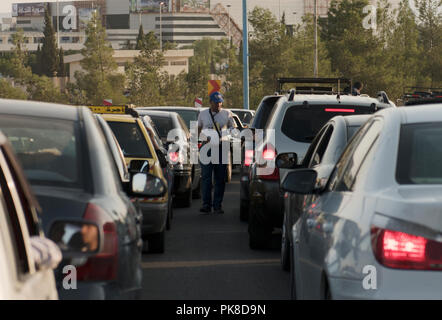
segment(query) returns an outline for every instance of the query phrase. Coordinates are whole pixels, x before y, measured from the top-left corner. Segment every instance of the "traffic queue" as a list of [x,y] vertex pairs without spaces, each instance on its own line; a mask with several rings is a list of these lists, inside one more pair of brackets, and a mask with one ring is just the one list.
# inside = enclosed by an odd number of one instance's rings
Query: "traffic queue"
[[[279,92],[263,98],[254,114],[239,111],[233,125],[240,133],[229,135],[230,155],[225,180],[230,182],[236,144],[240,146],[240,193],[239,220],[248,223],[249,245],[252,250],[268,249],[274,231],[281,230],[281,266],[284,271],[290,271],[291,298],[296,299],[424,299],[442,298],[438,284],[442,279],[442,230],[440,188],[442,184],[442,150],[439,142],[442,137],[442,90],[431,88],[404,94],[404,107],[397,107],[383,91],[372,97],[344,89],[354,87],[351,79],[286,78],[278,80]],[[166,232],[173,229],[174,208],[189,207],[202,195],[202,163],[192,160],[193,154],[198,156],[203,142],[192,137],[201,109],[184,107],[91,106],[83,107],[24,101],[0,100],[0,229],[0,279],[5,285],[0,288],[0,299],[140,299],[142,291],[142,273],[141,262],[143,253],[167,253]],[[69,290],[66,269],[74,271],[76,290]],[[381,280],[366,282],[367,270],[375,272]],[[252,132],[251,139],[246,139],[245,128]],[[283,89],[287,83],[294,85],[290,90]]]

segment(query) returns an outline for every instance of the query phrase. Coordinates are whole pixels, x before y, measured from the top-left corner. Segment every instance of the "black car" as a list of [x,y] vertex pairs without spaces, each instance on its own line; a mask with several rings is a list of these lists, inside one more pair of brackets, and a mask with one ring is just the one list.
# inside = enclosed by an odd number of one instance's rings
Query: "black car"
[[[254,160],[254,143],[246,150],[246,145],[242,142],[242,152],[240,172],[240,221],[248,221],[250,201],[249,191],[250,179],[250,167]],[[256,129],[264,130],[267,123],[277,102],[283,96],[281,95],[265,96],[258,107],[250,128],[254,133]]]
[[[152,119],[164,145],[167,146],[169,159],[174,163],[174,175],[173,190],[175,203],[179,206],[190,207],[193,199],[197,199],[201,197],[201,168],[199,162],[192,164],[191,153],[192,144],[190,142],[190,133],[186,124],[180,115],[174,112],[156,111],[149,108],[137,108],[136,111],[141,116],[148,115]],[[168,135],[173,130],[178,130],[185,135],[187,151],[183,156],[181,149],[172,151],[169,149],[175,141],[168,140]],[[186,156],[186,159],[181,158]]]
[[192,122],[196,122],[198,121],[199,113],[204,109],[200,108],[185,107],[175,106],[163,106],[161,107],[147,107],[137,108],[137,110],[153,110],[171,112],[175,112],[179,114],[182,118],[186,124],[189,130],[192,128],[191,125]]
[[[42,208],[41,218],[43,229],[60,247],[65,252],[69,251],[69,247],[85,245],[91,251],[87,258],[73,259],[64,259],[55,272],[60,299],[111,299],[136,298],[140,296],[142,276],[141,263],[141,254],[142,244],[140,230],[140,215],[128,196],[158,196],[167,192],[167,188],[161,180],[150,175],[140,173],[129,178],[123,161],[111,148],[94,116],[88,108],[24,101],[0,100],[0,128],[9,139]],[[63,268],[68,265],[75,265],[78,284],[76,290],[65,290],[62,285],[64,276]],[[60,223],[60,221],[70,221],[74,224],[81,221],[86,221],[96,226],[89,231],[81,229],[79,237],[66,244],[65,238],[74,232],[71,225]],[[87,240],[88,238],[100,241]]]

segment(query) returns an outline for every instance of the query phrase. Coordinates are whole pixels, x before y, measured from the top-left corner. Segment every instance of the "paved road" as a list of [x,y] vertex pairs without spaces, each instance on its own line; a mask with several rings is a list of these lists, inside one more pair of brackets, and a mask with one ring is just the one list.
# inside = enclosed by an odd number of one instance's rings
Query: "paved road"
[[225,215],[199,215],[200,200],[194,200],[192,207],[187,209],[174,209],[174,217],[171,230],[166,235],[166,254],[143,254],[143,299],[202,300],[284,300],[289,299],[289,274],[281,270],[279,259],[279,238],[275,235],[273,250],[253,251],[249,249],[248,242],[247,223],[239,222],[239,175],[235,172],[231,183],[227,185],[224,202]]

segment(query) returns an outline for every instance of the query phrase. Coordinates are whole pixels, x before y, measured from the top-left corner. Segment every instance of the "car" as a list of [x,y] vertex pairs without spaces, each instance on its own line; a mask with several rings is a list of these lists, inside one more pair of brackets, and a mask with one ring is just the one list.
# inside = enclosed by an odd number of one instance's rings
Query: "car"
[[252,124],[253,118],[255,116],[255,112],[254,110],[238,109],[232,108],[234,109],[228,109],[230,110],[235,114],[238,116],[242,123],[243,123],[248,126]]
[[[198,119],[200,111],[205,110],[202,108],[191,107],[177,106],[157,106],[153,107],[137,107],[136,110],[152,110],[170,112],[175,112],[179,114],[182,118],[186,124],[188,129],[191,130],[192,128],[191,124],[198,121]],[[196,123],[196,127],[197,129],[197,125]]]
[[58,295],[53,271],[61,261],[61,253],[56,244],[44,236],[38,217],[39,205],[32,192],[30,187],[6,137],[0,131],[0,283],[0,300],[58,300]]
[[[372,115],[357,115],[355,116],[337,116],[328,121],[316,136],[306,153],[302,163],[298,165],[297,156],[293,153],[280,153],[276,159],[276,166],[280,169],[289,169],[312,168],[318,172],[318,181],[325,182],[346,145],[356,132]],[[290,271],[291,254],[293,246],[293,241],[290,230],[299,217],[303,207],[304,200],[304,196],[295,194],[284,194],[284,216],[281,241],[281,265],[284,271]]]
[[377,113],[361,127],[346,147],[323,188],[316,184],[318,173],[315,169],[300,169],[289,173],[282,182],[282,187],[285,191],[305,195],[306,201],[300,217],[291,230],[294,241],[291,283],[292,298],[302,299],[442,299],[442,292],[438,284],[442,282],[442,228],[440,210],[442,203],[440,196],[442,188],[442,150],[440,142],[442,138],[442,104],[401,108],[388,108]]
[[274,166],[277,154],[291,152],[297,154],[298,161],[302,161],[311,142],[323,125],[334,116],[341,115],[372,114],[381,109],[392,107],[392,105],[368,96],[356,96],[344,95],[339,92],[333,92],[329,94],[297,94],[294,89],[289,96],[279,99],[266,128],[266,133],[261,144],[256,147],[256,152],[259,156],[251,166],[249,192],[250,199],[249,222],[249,246],[253,249],[265,248],[269,242],[274,228],[282,229],[284,210],[284,202],[283,195],[280,191],[280,179],[287,173],[286,169],[279,169]]
[[[199,199],[201,196],[201,168],[199,162],[192,163],[191,159],[193,147],[190,140],[190,133],[183,119],[176,112],[170,112],[150,110],[150,108],[136,108],[136,111],[141,117],[148,114],[154,123],[165,146],[167,146],[169,159],[174,165],[174,189],[173,191],[175,204],[180,207],[190,207],[192,203],[192,199]],[[168,134],[173,130],[177,130],[180,135],[180,139],[184,146],[180,146],[177,150],[168,149],[173,147],[175,140],[169,140]],[[199,151],[195,150],[196,154]]]
[[[135,172],[147,172],[159,178],[167,185],[167,181],[163,174],[163,170],[160,161],[145,126],[140,118],[130,115],[100,114],[112,130],[123,152],[125,159],[130,171]],[[146,251],[153,253],[165,253],[165,235],[167,227],[170,223],[172,207],[172,201],[166,193],[163,197],[154,197],[150,198],[146,197],[138,201],[138,204],[141,209],[143,215],[142,224],[142,235],[147,245]],[[163,163],[163,167],[168,165]]]
[[[60,299],[132,299],[140,297],[142,280],[141,261],[142,240],[141,242],[139,213],[129,197],[161,197],[168,190],[162,180],[145,173],[134,174],[128,179],[122,180],[111,152],[95,117],[88,108],[38,102],[6,100],[0,100],[0,128],[10,141],[42,208],[41,220],[44,233],[59,246],[63,253],[64,259],[54,272]],[[62,284],[65,277],[64,267],[75,266],[77,283],[77,290],[66,289]],[[69,257],[71,250],[82,250],[88,257]],[[151,186],[160,186],[155,191]],[[84,240],[84,236],[88,237],[89,241]]]
[[[244,222],[248,221],[250,202],[250,193],[249,189],[250,181],[250,168],[254,160],[255,156],[254,152],[255,148],[255,141],[253,141],[249,147],[245,142],[241,142],[241,154],[240,177],[240,220]],[[249,128],[253,133],[257,130],[264,130],[273,110],[278,102],[284,95],[272,95],[270,96],[265,96],[261,101],[258,107],[252,123]]]

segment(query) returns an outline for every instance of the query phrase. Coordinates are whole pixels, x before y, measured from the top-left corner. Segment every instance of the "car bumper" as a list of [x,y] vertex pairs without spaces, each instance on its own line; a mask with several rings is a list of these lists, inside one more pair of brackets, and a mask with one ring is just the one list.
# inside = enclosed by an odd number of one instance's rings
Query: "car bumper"
[[279,181],[270,181],[258,179],[251,182],[250,185],[250,201],[256,203],[254,204],[258,206],[262,206],[263,210],[258,210],[252,214],[261,214],[265,215],[264,220],[262,221],[267,221],[271,222],[273,227],[282,228],[283,220],[283,206],[284,200],[283,196],[280,192]]
[[369,283],[376,285],[368,289],[364,289],[364,278],[357,280],[346,279],[337,277],[331,277],[328,279],[331,292],[333,299],[344,300],[366,299],[387,300],[393,299],[396,300],[438,300],[442,299],[442,292],[440,288],[440,283],[442,283],[442,273],[438,271],[403,270],[395,269],[390,269],[374,264],[376,272],[375,276],[376,281]]
[[139,205],[143,217],[141,229],[143,237],[149,234],[157,233],[162,232],[165,228],[167,219],[168,209],[168,202],[154,203],[144,202],[140,202]]

